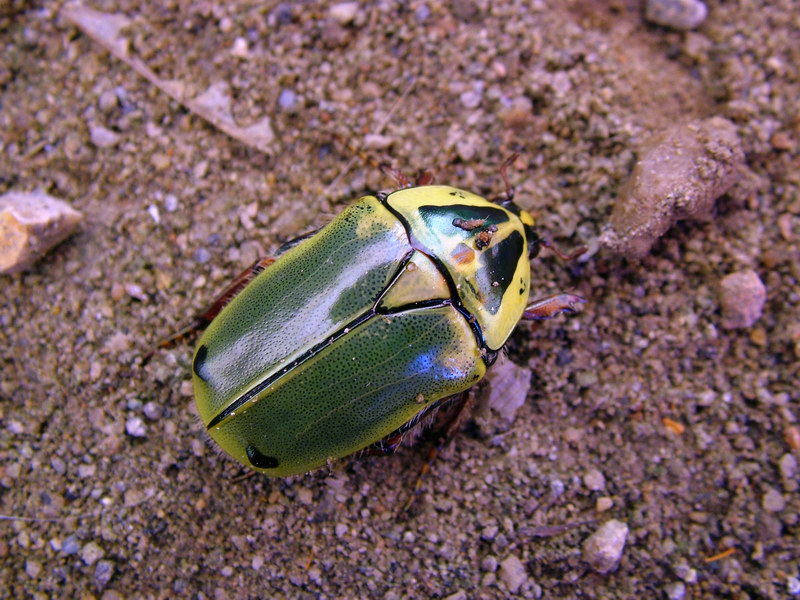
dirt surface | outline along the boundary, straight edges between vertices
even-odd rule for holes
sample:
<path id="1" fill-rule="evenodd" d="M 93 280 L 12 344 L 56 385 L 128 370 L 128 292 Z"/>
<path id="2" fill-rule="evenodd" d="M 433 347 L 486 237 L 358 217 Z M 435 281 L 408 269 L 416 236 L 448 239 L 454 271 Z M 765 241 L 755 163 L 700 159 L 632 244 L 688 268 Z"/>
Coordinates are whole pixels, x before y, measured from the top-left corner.
<path id="1" fill-rule="evenodd" d="M 58 2 L 0 2 L 0 192 L 41 190 L 67 201 L 86 216 L 77 234 L 51 252 L 28 273 L 0 277 L 0 594 L 8 598 L 509 598 L 781 598 L 800 593 L 798 370 L 800 327 L 798 316 L 800 27 L 797 2 L 710 1 L 708 19 L 694 32 L 676 32 L 645 23 L 637 1 L 379 3 L 354 10 L 324 5 L 96 2 L 93 9 L 126 15 L 127 52 L 194 95 L 222 81 L 232 95 L 231 113 L 243 126 L 268 115 L 275 136 L 265 153 L 233 139 L 183 107 L 67 21 Z M 426 446 L 405 449 L 395 456 L 346 461 L 327 472 L 287 480 L 233 479 L 243 471 L 209 444 L 190 397 L 190 343 L 159 353 L 144 367 L 141 360 L 154 343 L 180 326 L 243 268 L 284 241 L 323 224 L 358 193 L 391 186 L 374 165 L 382 160 L 408 172 L 430 168 L 440 180 L 493 197 L 502 190 L 497 165 L 514 150 L 523 154 L 512 177 L 518 201 L 563 248 L 588 243 L 589 255 L 565 266 L 547 252 L 534 262 L 534 295 L 569 289 L 589 300 L 579 315 L 517 330 L 509 345 L 509 359 L 530 370 L 531 393 L 510 424 L 484 409 L 444 452 L 407 520 L 397 520 L 426 454 Z M 665 126 L 720 115 L 737 125 L 747 169 L 707 222 L 679 221 L 642 260 L 619 259 L 597 242 L 644 141 Z M 731 273 L 753 270 L 768 291 L 762 315 L 748 328 L 724 329 L 719 281 Z M 597 572 L 582 553 L 586 539 L 612 518 L 629 528 L 619 565 L 607 575 Z"/>

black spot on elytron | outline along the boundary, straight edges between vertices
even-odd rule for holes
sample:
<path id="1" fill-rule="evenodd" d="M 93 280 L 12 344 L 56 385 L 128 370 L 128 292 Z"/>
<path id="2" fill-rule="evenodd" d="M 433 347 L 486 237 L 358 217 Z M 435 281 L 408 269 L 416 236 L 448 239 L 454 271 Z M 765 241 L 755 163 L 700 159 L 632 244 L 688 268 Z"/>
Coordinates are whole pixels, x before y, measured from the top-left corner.
<path id="1" fill-rule="evenodd" d="M 502 298 L 506 291 L 513 281 L 513 277 L 523 251 L 524 243 L 522 236 L 518 231 L 514 230 L 504 239 L 486 251 L 486 267 L 488 271 L 490 281 L 496 282 L 500 285 L 491 289 L 497 298 Z M 487 306 L 492 314 L 495 314 L 502 304 L 498 301 Z"/>
<path id="2" fill-rule="evenodd" d="M 246 448 L 246 454 L 252 466 L 256 468 L 266 469 L 278 467 L 279 463 L 278 459 L 274 457 L 264 455 L 254 445 L 248 445 Z"/>
<path id="3" fill-rule="evenodd" d="M 201 372 L 204 366 L 207 356 L 208 350 L 206 345 L 201 345 L 196 352 L 192 367 L 194 374 L 199 378 L 204 381 L 206 381 L 206 376 L 205 378 Z"/>

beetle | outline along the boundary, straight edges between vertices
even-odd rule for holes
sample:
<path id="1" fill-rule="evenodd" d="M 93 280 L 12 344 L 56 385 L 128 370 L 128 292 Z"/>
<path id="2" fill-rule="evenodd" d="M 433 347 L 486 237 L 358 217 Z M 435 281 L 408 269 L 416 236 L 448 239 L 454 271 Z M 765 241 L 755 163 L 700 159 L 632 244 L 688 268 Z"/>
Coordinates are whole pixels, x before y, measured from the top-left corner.
<path id="1" fill-rule="evenodd" d="M 434 185 L 426 173 L 413 186 L 402 174 L 392 171 L 400 189 L 362 196 L 321 229 L 283 246 L 273 258 L 263 259 L 242 274 L 194 324 L 194 329 L 208 325 L 197 343 L 192 362 L 193 386 L 198 413 L 209 434 L 225 452 L 246 466 L 269 475 L 282 477 L 307 472 L 363 450 L 376 447 L 387 453 L 397 448 L 404 435 L 443 405 L 481 380 L 521 319 L 545 319 L 562 312 L 573 312 L 581 297 L 561 293 L 529 304 L 530 261 L 548 242 L 537 235 L 531 214 L 516 205 L 505 172 L 516 154 L 504 162 L 500 172 L 506 184 L 506 196 L 492 202 L 471 192 L 445 185 Z"/>

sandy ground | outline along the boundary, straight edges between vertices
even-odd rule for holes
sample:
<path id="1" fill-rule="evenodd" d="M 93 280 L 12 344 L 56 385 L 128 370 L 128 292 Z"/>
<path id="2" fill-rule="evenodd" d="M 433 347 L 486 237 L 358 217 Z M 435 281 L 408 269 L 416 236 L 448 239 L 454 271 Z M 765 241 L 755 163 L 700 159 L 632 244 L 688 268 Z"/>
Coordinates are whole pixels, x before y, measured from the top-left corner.
<path id="1" fill-rule="evenodd" d="M 269 117 L 274 136 L 261 150 L 250 148 L 197 117 L 67 22 L 58 2 L 0 1 L 0 192 L 42 190 L 68 201 L 86 216 L 77 233 L 25 274 L 0 277 L 0 596 L 7 598 L 506 598 L 781 598 L 800 593 L 798 522 L 798 315 L 800 24 L 797 2 L 711 1 L 707 21 L 693 33 L 671 31 L 643 22 L 639 3 L 630 0 L 549 2 L 375 3 L 347 15 L 326 5 L 96 2 L 93 9 L 127 15 L 128 50 L 162 78 L 178 80 L 188 96 L 224 81 L 233 98 L 232 115 L 241 125 Z M 579 315 L 532 328 L 521 324 L 510 343 L 508 358 L 531 371 L 531 393 L 510 424 L 485 411 L 455 439 L 435 466 L 409 518 L 397 519 L 426 453 L 426 446 L 403 449 L 397 456 L 346 461 L 329 472 L 286 480 L 234 479 L 243 471 L 213 448 L 195 415 L 190 384 L 191 343 L 159 353 L 144 367 L 141 356 L 211 299 L 242 268 L 286 240 L 320 225 L 363 190 L 390 187 L 374 165 L 383 159 L 408 172 L 429 167 L 443 181 L 493 197 L 502 190 L 496 167 L 512 150 L 523 153 L 512 176 L 520 202 L 565 249 L 587 242 L 590 256 L 565 266 L 548 253 L 534 263 L 534 295 L 570 289 L 590 300 Z M 597 244 L 603 227 L 647 137 L 672 124 L 717 114 L 735 122 L 747 161 L 740 183 L 718 201 L 711 221 L 678 223 L 640 260 L 620 258 Z M 750 328 L 724 328 L 719 280 L 743 269 L 754 269 L 768 291 L 763 314 Z M 584 560 L 583 543 L 612 518 L 628 525 L 628 537 L 617 570 L 601 575 Z"/>

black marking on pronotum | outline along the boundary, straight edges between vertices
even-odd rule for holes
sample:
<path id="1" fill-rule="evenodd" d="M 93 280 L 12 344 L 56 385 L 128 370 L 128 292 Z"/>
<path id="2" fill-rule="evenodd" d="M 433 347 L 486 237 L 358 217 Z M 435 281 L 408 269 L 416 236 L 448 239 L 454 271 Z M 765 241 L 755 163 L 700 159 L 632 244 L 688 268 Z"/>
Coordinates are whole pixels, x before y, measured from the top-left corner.
<path id="1" fill-rule="evenodd" d="M 248 459 L 253 467 L 263 469 L 277 468 L 279 465 L 278 459 L 274 457 L 265 455 L 258 450 L 254 445 L 251 444 L 246 447 L 246 452 Z"/>
<path id="2" fill-rule="evenodd" d="M 448 206 L 422 205 L 417 208 L 423 219 L 428 225 L 434 219 L 442 219 L 442 227 L 446 224 L 452 227 L 464 229 L 454 223 L 454 215 L 463 222 L 483 221 L 485 226 L 495 225 L 509 221 L 509 217 L 506 211 L 501 208 L 487 207 L 476 207 L 468 205 L 458 204 L 446 205 Z"/>
<path id="3" fill-rule="evenodd" d="M 499 286 L 492 289 L 501 300 L 506 291 L 512 283 L 521 256 L 523 256 L 524 240 L 518 231 L 514 230 L 506 237 L 486 251 L 488 255 L 486 262 L 489 277 L 492 282 L 498 282 Z M 495 314 L 502 303 L 498 302 L 496 306 L 489 307 L 490 313 Z"/>
<path id="4" fill-rule="evenodd" d="M 335 332 L 322 341 L 312 347 L 286 366 L 248 390 L 219 413 L 208 423 L 207 430 L 216 427 L 248 402 L 253 399 L 287 373 L 293 370 L 335 342 L 344 335 L 366 322 L 376 314 L 376 307 L 387 291 L 403 272 L 414 251 L 410 249 L 402 259 L 399 267 L 389 283 L 374 302 L 372 308 Z"/>
<path id="5" fill-rule="evenodd" d="M 198 378 L 206 382 L 206 377 L 204 377 L 201 371 L 205 363 L 207 356 L 208 350 L 207 346 L 203 343 L 198 349 L 195 355 L 192 366 L 193 371 Z"/>
<path id="6" fill-rule="evenodd" d="M 496 352 L 487 346 L 483 333 L 476 319 L 463 305 L 456 285 L 448 270 L 440 259 L 416 239 L 409 224 L 401 213 L 394 209 L 387 200 L 391 194 L 380 193 L 377 196 L 384 206 L 403 224 L 412 246 L 433 261 L 446 283 L 450 292 L 452 306 L 462 314 L 470 326 L 480 348 L 486 351 L 485 361 L 488 367 L 496 358 Z M 490 357 L 491 362 L 487 362 L 486 357 Z"/>

